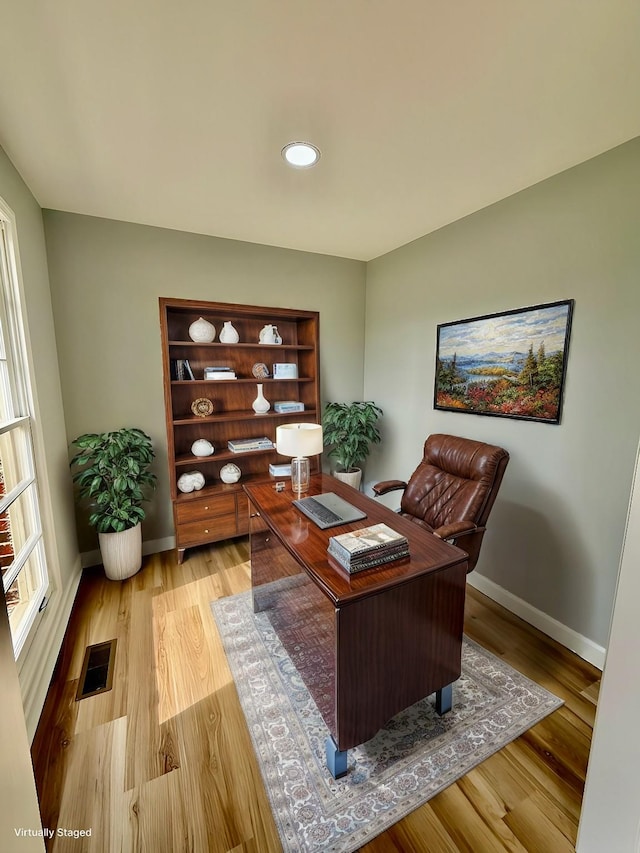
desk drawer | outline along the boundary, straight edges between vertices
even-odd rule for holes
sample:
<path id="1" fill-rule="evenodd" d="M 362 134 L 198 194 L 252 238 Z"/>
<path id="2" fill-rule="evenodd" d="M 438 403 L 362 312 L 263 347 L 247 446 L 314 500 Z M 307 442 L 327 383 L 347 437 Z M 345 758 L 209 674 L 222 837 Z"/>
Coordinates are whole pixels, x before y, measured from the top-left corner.
<path id="1" fill-rule="evenodd" d="M 249 499 L 246 503 L 247 525 L 247 532 L 253 534 L 269 530 L 268 526 L 264 521 L 260 513 L 252 502 Z"/>
<path id="2" fill-rule="evenodd" d="M 176 505 L 176 521 L 180 525 L 197 521 L 212 522 L 219 516 L 233 515 L 235 524 L 236 503 L 234 494 L 228 494 L 187 501 Z M 204 527 L 210 526 L 205 523 Z"/>
<path id="3" fill-rule="evenodd" d="M 177 527 L 177 532 L 180 548 L 193 544 L 226 539 L 237 535 L 236 515 L 227 515 L 194 522 L 182 523 Z"/>

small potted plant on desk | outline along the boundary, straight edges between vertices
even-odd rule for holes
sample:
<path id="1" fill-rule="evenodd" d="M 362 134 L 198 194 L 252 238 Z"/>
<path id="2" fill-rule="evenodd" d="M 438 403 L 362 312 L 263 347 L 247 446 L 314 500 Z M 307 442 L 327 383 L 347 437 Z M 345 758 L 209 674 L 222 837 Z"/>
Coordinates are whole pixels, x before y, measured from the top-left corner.
<path id="1" fill-rule="evenodd" d="M 147 499 L 146 490 L 155 487 L 157 476 L 148 470 L 155 455 L 150 437 L 138 428 L 122 428 L 117 430 L 98 434 L 89 433 L 80 436 L 71 443 L 80 450 L 69 463 L 74 470 L 73 481 L 77 484 L 79 498 L 88 500 L 90 510 L 89 523 L 97 529 L 105 573 L 110 580 L 122 580 L 135 574 L 142 565 L 141 521 L 145 518 L 145 512 L 141 505 Z"/>
<path id="2" fill-rule="evenodd" d="M 355 488 L 359 488 L 362 475 L 361 466 L 369 455 L 371 444 L 380 442 L 381 437 L 376 423 L 384 412 L 371 401 L 357 402 L 341 403 L 331 402 L 327 404 L 323 418 L 323 433 L 324 445 L 332 447 L 328 455 L 336 458 L 339 467 L 333 471 L 333 476 L 351 485 Z"/>

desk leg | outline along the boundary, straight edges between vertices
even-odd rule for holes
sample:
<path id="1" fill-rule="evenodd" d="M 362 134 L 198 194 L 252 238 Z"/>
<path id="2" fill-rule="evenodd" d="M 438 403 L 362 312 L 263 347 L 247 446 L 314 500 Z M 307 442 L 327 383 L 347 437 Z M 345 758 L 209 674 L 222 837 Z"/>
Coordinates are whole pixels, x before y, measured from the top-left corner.
<path id="1" fill-rule="evenodd" d="M 333 738 L 334 737 L 328 736 L 325 742 L 325 746 L 327 766 L 332 776 L 336 779 L 346 775 L 347 771 L 347 750 L 339 750 Z"/>
<path id="2" fill-rule="evenodd" d="M 452 710 L 452 684 L 449 684 L 437 691 L 436 692 L 435 708 L 438 715 L 442 715 Z"/>

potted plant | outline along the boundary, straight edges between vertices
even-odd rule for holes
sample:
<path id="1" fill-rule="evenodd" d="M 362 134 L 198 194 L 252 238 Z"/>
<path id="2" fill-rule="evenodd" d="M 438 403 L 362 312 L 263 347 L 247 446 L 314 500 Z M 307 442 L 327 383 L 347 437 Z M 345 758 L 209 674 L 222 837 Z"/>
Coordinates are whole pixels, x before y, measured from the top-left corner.
<path id="1" fill-rule="evenodd" d="M 377 421 L 383 413 L 381 409 L 371 401 L 356 402 L 342 403 L 331 402 L 327 404 L 323 418 L 323 436 L 324 444 L 332 447 L 328 455 L 336 458 L 339 468 L 332 473 L 335 477 L 359 489 L 362 473 L 361 466 L 368 456 L 371 444 L 380 442 L 381 437 L 377 427 Z"/>
<path id="2" fill-rule="evenodd" d="M 140 569 L 142 562 L 141 522 L 146 516 L 141 502 L 148 500 L 147 489 L 155 487 L 157 476 L 148 470 L 155 455 L 150 437 L 138 428 L 122 428 L 117 430 L 98 434 L 88 433 L 80 436 L 71 443 L 80 451 L 71 459 L 70 466 L 75 470 L 73 481 L 77 484 L 79 497 L 88 501 L 90 510 L 89 523 L 97 529 L 105 573 L 111 580 L 121 580 L 131 576 Z"/>

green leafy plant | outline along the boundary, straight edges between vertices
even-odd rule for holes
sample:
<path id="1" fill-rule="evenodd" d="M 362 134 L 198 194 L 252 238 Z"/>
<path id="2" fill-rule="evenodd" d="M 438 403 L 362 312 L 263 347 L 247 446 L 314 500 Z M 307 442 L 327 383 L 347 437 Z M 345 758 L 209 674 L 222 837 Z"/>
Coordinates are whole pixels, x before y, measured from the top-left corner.
<path id="1" fill-rule="evenodd" d="M 89 523 L 101 533 L 118 532 L 134 527 L 145 518 L 145 512 L 141 505 L 147 499 L 146 490 L 155 487 L 158 478 L 148 470 L 155 455 L 150 437 L 138 428 L 122 428 L 117 430 L 98 434 L 88 433 L 80 436 L 72 442 L 80 451 L 71 459 L 70 466 L 75 470 L 73 481 L 77 484 L 79 497 L 88 500 L 90 509 Z"/>
<path id="2" fill-rule="evenodd" d="M 380 442 L 381 437 L 376 423 L 384 412 L 371 401 L 357 402 L 341 403 L 331 402 L 327 404 L 323 418 L 323 438 L 325 446 L 333 446 L 328 455 L 335 457 L 339 465 L 347 472 L 351 472 L 365 461 L 369 454 L 371 444 Z"/>

